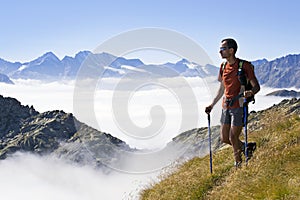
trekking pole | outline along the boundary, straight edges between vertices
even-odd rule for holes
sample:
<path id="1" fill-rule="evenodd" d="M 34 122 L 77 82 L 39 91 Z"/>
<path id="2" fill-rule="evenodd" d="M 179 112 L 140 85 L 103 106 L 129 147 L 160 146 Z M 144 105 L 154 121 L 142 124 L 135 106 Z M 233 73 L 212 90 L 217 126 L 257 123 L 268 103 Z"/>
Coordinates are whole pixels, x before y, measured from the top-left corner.
<path id="1" fill-rule="evenodd" d="M 208 128 L 209 142 L 209 146 L 210 160 L 210 172 L 212 175 L 212 156 L 211 141 L 211 137 L 210 122 L 210 114 L 208 114 Z"/>
<path id="2" fill-rule="evenodd" d="M 247 121 L 248 115 L 248 105 L 246 97 L 244 100 L 243 109 L 244 113 L 243 111 L 244 119 L 244 141 L 245 139 L 244 146 L 245 144 L 244 148 L 246 167 L 248 163 L 248 144 L 247 129 L 247 123 L 248 119 Z"/>

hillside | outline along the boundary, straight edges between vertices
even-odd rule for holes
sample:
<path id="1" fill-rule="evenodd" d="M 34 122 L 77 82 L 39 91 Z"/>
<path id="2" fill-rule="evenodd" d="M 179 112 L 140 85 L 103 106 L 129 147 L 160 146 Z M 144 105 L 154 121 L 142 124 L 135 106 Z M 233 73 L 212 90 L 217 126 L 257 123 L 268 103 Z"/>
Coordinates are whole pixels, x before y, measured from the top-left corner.
<path id="1" fill-rule="evenodd" d="M 258 147 L 253 157 L 249 162 L 248 166 L 244 166 L 240 169 L 236 170 L 233 166 L 233 162 L 232 149 L 226 146 L 220 150 L 215 151 L 213 155 L 213 174 L 211 175 L 209 171 L 209 157 L 206 156 L 202 158 L 196 157 L 188 161 L 174 169 L 169 169 L 169 173 L 161 175 L 159 183 L 154 183 L 141 192 L 141 200 L 175 200 L 222 199 L 300 199 L 300 99 L 285 100 L 266 110 L 255 113 L 251 113 L 249 117 L 249 141 L 257 141 Z"/>

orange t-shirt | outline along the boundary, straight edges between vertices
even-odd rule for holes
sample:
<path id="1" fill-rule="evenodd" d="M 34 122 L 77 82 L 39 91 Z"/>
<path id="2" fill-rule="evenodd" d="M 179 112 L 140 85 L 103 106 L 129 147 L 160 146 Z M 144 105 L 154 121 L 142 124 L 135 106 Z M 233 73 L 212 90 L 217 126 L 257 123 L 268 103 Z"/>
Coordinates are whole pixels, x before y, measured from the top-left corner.
<path id="1" fill-rule="evenodd" d="M 227 62 L 225 67 L 223 71 L 222 67 L 222 63 L 221 65 L 219 73 L 219 81 L 223 81 L 223 82 L 225 89 L 224 94 L 225 98 L 223 98 L 223 108 L 236 108 L 240 107 L 239 101 L 237 99 L 234 103 L 232 107 L 227 106 L 225 102 L 227 98 L 228 99 L 231 99 L 239 95 L 241 89 L 241 85 L 239 80 L 238 77 L 238 71 L 240 59 L 236 59 L 235 63 L 231 65 Z M 243 70 L 247 79 L 251 80 L 255 79 L 254 69 L 251 63 L 246 61 L 243 61 Z"/>

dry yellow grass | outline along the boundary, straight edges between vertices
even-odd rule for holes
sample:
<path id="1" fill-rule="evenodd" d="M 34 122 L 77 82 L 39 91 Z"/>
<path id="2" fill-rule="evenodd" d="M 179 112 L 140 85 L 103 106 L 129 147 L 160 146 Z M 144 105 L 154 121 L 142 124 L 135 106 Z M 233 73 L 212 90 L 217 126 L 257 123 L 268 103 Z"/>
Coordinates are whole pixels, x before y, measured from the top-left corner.
<path id="1" fill-rule="evenodd" d="M 180 199 L 184 200 L 197 199 L 202 198 L 212 187 L 220 182 L 221 183 L 223 178 L 228 174 L 232 167 L 232 162 L 224 159 L 226 154 L 230 154 L 231 149 L 226 149 L 214 155 L 214 172 L 211 176 L 209 169 L 209 160 L 207 157 L 203 158 L 195 158 L 182 165 L 178 167 L 178 170 L 164 178 L 160 183 L 153 186 L 153 187 L 143 191 L 143 195 L 142 199 L 154 199 L 158 200 Z"/>

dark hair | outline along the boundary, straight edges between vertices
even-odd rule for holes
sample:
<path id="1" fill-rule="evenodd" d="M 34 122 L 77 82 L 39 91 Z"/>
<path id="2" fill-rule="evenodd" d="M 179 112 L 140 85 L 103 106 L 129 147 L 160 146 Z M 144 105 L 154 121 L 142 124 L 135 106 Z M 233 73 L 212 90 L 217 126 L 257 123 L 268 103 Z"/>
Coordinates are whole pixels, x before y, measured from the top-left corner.
<path id="1" fill-rule="evenodd" d="M 225 38 L 227 39 L 224 39 L 220 42 L 225 42 L 226 41 L 228 48 L 233 48 L 235 53 L 236 53 L 238 47 L 237 43 L 234 39 L 230 38 Z"/>

